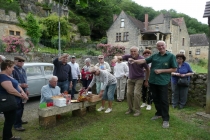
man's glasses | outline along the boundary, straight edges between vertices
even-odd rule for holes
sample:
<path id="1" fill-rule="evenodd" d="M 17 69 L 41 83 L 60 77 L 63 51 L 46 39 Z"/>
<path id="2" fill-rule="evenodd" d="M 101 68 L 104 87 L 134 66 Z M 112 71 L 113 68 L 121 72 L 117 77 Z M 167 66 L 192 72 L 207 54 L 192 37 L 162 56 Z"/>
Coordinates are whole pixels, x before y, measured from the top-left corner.
<path id="1" fill-rule="evenodd" d="M 18 60 L 18 62 L 24 62 L 24 60 Z"/>
<path id="2" fill-rule="evenodd" d="M 147 54 L 151 54 L 147 52 L 142 55 Z"/>
<path id="3" fill-rule="evenodd" d="M 104 58 L 98 58 L 100 60 Z"/>

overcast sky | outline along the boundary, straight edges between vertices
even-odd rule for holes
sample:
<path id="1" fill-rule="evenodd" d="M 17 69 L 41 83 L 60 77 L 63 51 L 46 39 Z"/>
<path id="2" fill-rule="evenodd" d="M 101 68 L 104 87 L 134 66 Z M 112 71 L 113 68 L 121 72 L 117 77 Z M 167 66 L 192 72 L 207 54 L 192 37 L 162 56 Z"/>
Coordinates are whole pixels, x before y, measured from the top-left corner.
<path id="1" fill-rule="evenodd" d="M 178 13 L 183 13 L 193 18 L 196 18 L 198 21 L 203 23 L 205 24 L 209 23 L 207 21 L 208 18 L 203 18 L 203 16 L 205 8 L 206 2 L 210 0 L 131 0 L 145 7 L 150 7 L 157 11 L 158 10 L 166 9 L 167 10 L 173 9 Z"/>

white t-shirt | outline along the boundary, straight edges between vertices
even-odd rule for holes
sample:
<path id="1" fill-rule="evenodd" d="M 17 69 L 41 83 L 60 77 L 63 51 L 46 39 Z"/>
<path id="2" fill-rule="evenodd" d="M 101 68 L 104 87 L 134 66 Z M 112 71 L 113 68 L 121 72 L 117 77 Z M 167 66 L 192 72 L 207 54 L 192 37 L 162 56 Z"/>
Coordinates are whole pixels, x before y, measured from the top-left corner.
<path id="1" fill-rule="evenodd" d="M 80 75 L 80 71 L 79 64 L 75 62 L 75 63 L 70 62 L 68 63 L 71 67 L 72 79 L 78 79 L 78 75 Z"/>

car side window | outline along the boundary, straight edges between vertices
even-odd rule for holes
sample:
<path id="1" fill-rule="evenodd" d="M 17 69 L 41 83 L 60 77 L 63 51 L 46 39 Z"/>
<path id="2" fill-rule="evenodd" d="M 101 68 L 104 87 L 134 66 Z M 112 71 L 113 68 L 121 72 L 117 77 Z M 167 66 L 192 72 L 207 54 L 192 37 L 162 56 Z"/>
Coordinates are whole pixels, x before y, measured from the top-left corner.
<path id="1" fill-rule="evenodd" d="M 39 66 L 33 66 L 29 67 L 26 67 L 25 71 L 26 69 L 26 75 L 29 76 L 37 76 L 42 75 L 41 67 Z"/>
<path id="2" fill-rule="evenodd" d="M 44 69 L 45 75 L 53 75 L 53 66 L 44 66 Z"/>

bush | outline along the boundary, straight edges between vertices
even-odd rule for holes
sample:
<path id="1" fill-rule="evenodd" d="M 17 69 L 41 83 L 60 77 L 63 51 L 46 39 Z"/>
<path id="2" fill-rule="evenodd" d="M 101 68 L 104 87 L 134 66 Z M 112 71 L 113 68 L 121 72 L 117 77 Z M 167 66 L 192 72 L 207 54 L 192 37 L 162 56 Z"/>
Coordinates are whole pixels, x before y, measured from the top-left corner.
<path id="1" fill-rule="evenodd" d="M 79 23 L 78 26 L 79 31 L 82 36 L 89 36 L 90 34 L 90 28 L 88 23 L 84 22 L 85 23 Z"/>
<path id="2" fill-rule="evenodd" d="M 7 14 L 8 14 L 9 11 L 13 11 L 16 12 L 16 13 L 18 16 L 21 10 L 19 4 L 20 3 L 16 0 L 15 0 L 12 2 L 8 2 L 4 0 L 0 0 L 0 9 L 4 9 Z"/>

